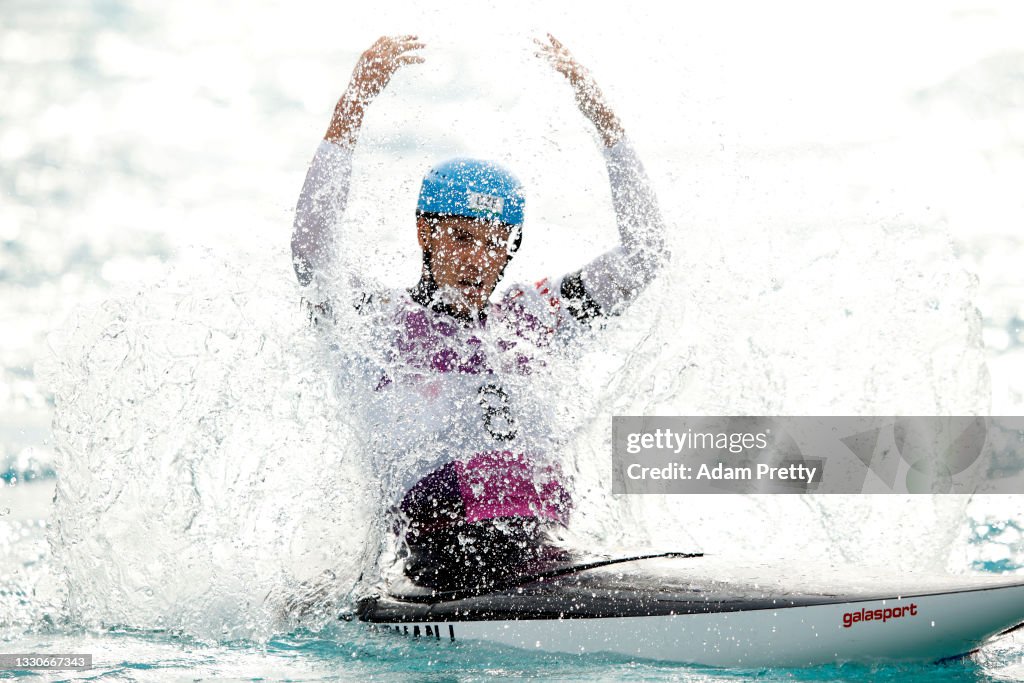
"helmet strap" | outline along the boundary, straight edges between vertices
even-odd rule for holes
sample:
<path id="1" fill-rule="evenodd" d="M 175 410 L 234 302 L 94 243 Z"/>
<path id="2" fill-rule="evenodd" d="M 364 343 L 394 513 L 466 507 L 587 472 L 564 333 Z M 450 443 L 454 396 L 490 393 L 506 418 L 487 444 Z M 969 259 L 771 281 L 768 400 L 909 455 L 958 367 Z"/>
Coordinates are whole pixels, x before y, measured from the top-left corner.
<path id="1" fill-rule="evenodd" d="M 414 301 L 425 307 L 431 307 L 434 302 L 434 297 L 438 288 L 432 270 L 430 249 L 424 248 L 422 252 L 423 267 L 421 275 L 419 280 L 414 287 L 409 290 L 409 294 Z"/>

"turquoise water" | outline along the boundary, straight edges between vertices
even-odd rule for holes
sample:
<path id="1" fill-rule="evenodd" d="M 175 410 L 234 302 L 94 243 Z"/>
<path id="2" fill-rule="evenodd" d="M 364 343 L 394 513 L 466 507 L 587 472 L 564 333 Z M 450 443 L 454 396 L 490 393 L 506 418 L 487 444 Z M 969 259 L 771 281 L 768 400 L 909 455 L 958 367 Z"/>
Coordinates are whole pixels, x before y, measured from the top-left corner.
<path id="1" fill-rule="evenodd" d="M 1021 279 L 1024 157 L 1022 9 L 1012 2 L 861 6 L 840 11 L 794 1 L 767 9 L 736 3 L 704 8 L 630 8 L 628 27 L 616 7 L 390 4 L 386 7 L 290 3 L 7 0 L 0 5 L 0 578 L 0 652 L 89 652 L 97 664 L 92 672 L 38 675 L 48 680 L 478 680 L 507 677 L 595 680 L 1024 681 L 1024 639 L 1008 637 L 968 660 L 931 665 L 727 671 L 607 658 L 545 655 L 477 644 L 416 642 L 327 618 L 299 629 L 269 617 L 261 596 L 332 568 L 347 591 L 359 574 L 367 518 L 349 443 L 333 417 L 294 398 L 325 391 L 296 317 L 287 246 L 292 207 L 310 156 L 358 53 L 380 33 L 416 31 L 432 46 L 422 70 L 399 75 L 368 118 L 359 150 L 351 209 L 352 250 L 386 285 L 408 285 L 418 268 L 408 209 L 421 171 L 442 155 L 476 153 L 506 159 L 537 196 L 523 248 L 508 276 L 518 281 L 575 268 L 582 253 L 598 253 L 615 234 L 596 148 L 562 85 L 532 61 L 529 38 L 550 29 L 578 52 L 618 108 L 659 192 L 677 261 L 650 319 L 628 318 L 606 338 L 607 395 L 595 403 L 604 414 L 1020 414 L 1024 407 L 1024 283 Z M 577 523 L 593 542 L 647 542 L 750 559 L 787 556 L 800 569 L 866 565 L 899 571 L 1020 573 L 1024 564 L 1024 525 L 1019 497 L 778 499 L 716 496 L 713 500 L 611 500 L 600 424 L 573 444 L 581 490 Z M 82 399 L 51 431 L 55 391 Z M 1024 462 L 1000 462 L 1004 477 L 1020 476 Z M 69 494 L 53 506 L 57 476 Z"/>

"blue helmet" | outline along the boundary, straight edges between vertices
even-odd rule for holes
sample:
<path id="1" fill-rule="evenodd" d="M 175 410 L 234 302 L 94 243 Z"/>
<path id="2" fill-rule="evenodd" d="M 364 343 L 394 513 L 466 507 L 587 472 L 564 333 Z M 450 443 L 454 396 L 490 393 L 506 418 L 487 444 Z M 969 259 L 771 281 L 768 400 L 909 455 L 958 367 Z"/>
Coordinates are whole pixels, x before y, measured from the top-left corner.
<path id="1" fill-rule="evenodd" d="M 440 163 L 431 168 L 423 179 L 417 205 L 417 212 L 494 220 L 517 227 L 523 224 L 524 198 L 522 184 L 509 170 L 494 162 L 465 158 L 455 158 Z"/>

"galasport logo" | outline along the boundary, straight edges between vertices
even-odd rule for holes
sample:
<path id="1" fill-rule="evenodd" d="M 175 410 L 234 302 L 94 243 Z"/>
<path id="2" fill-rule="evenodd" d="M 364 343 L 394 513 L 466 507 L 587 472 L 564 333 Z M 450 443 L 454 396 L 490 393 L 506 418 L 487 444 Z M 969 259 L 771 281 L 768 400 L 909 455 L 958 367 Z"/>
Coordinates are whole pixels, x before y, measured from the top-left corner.
<path id="1" fill-rule="evenodd" d="M 854 624 L 859 622 L 874 621 L 886 622 L 893 619 L 917 616 L 917 606 L 914 602 L 906 606 L 869 610 L 871 609 L 864 609 L 854 612 L 847 612 L 843 614 L 843 628 L 849 628 Z"/>

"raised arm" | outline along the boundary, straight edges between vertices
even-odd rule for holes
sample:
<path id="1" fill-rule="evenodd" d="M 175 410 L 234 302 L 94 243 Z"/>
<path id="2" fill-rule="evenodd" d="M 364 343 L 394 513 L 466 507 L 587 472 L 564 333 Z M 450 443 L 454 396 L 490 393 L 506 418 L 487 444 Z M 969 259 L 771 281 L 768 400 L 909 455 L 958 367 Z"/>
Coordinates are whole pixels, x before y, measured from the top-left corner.
<path id="1" fill-rule="evenodd" d="M 335 230 L 344 212 L 347 202 L 351 172 L 352 152 L 362 125 L 365 109 L 386 86 L 396 71 L 404 65 L 423 62 L 423 58 L 410 52 L 423 47 L 415 35 L 382 37 L 362 54 L 354 69 L 349 85 L 337 103 L 328 128 L 308 170 L 298 201 L 291 240 L 293 263 L 300 284 L 306 286 L 312 283 L 317 275 L 328 271 L 335 257 Z"/>
<path id="2" fill-rule="evenodd" d="M 572 310 L 577 317 L 591 317 L 597 314 L 611 314 L 632 301 L 646 285 L 650 283 L 669 257 L 664 242 L 664 225 L 656 198 L 642 165 L 630 144 L 620 121 L 605 101 L 603 94 L 588 71 L 574 59 L 566 47 L 549 34 L 546 41 L 537 40 L 539 56 L 547 60 L 555 70 L 564 75 L 573 88 L 578 108 L 593 124 L 603 143 L 603 149 L 620 240 L 618 247 L 602 255 L 579 271 L 563 278 L 561 295 L 576 307 Z"/>

